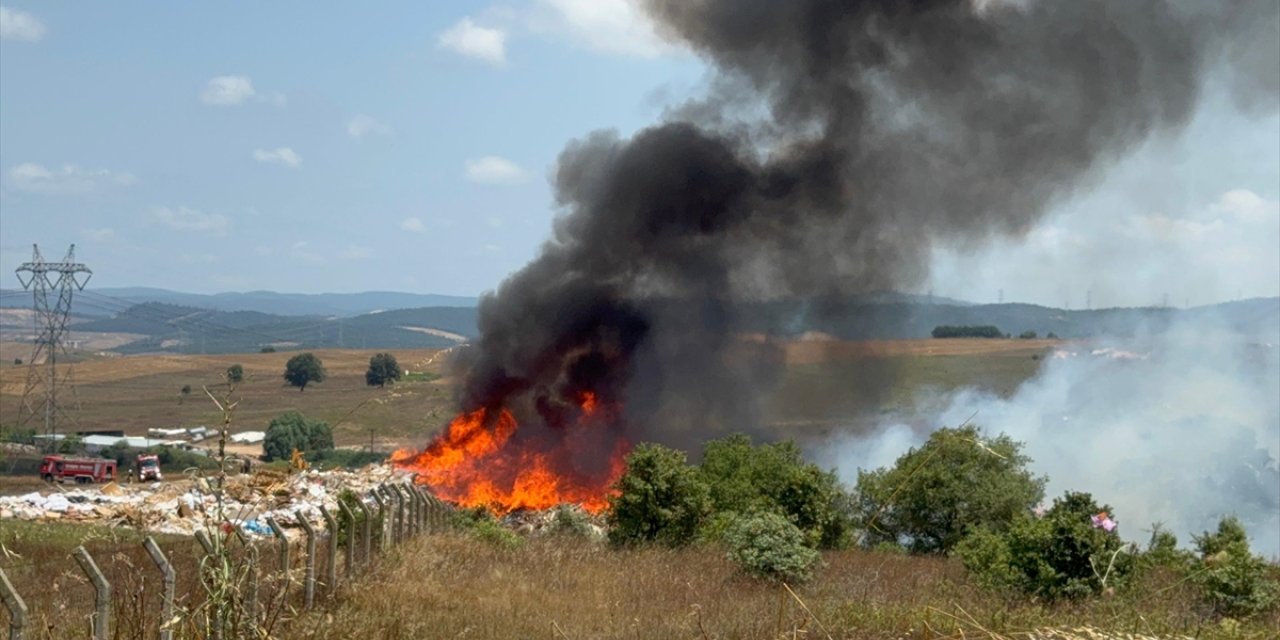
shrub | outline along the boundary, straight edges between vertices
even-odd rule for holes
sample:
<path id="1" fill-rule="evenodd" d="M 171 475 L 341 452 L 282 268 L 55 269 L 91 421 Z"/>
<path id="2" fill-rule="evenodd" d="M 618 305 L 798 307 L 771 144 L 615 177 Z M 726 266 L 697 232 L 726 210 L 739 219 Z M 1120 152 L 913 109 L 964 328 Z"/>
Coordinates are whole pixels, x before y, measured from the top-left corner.
<path id="1" fill-rule="evenodd" d="M 711 510 L 709 490 L 696 471 L 689 466 L 684 452 L 649 443 L 641 443 L 626 457 L 627 469 L 615 485 L 616 494 L 611 497 L 608 518 L 610 526 L 609 537 L 616 544 L 655 541 L 676 547 L 692 541 L 697 530 Z"/>
<path id="2" fill-rule="evenodd" d="M 21 358 L 16 358 L 12 361 L 14 365 L 22 365 L 23 363 L 23 359 Z"/>
<path id="3" fill-rule="evenodd" d="M 338 500 L 346 505 L 353 515 L 353 518 L 349 519 L 339 510 L 333 514 L 338 522 L 338 545 L 344 548 L 352 538 L 352 531 L 356 531 L 356 539 L 363 535 L 364 520 L 369 517 L 371 531 L 376 532 L 382 530 L 383 523 L 382 518 L 377 512 L 375 507 L 368 517 L 357 505 L 363 505 L 362 499 L 350 489 L 344 489 L 339 493 Z"/>
<path id="4" fill-rule="evenodd" d="M 736 518 L 725 531 L 724 540 L 729 548 L 728 556 L 749 573 L 759 577 L 786 582 L 801 582 L 808 579 L 819 557 L 819 553 L 808 544 L 808 536 L 787 518 L 777 513 L 767 511 L 752 513 Z"/>
<path id="5" fill-rule="evenodd" d="M 476 538 L 502 548 L 513 549 L 522 545 L 524 541 L 518 534 L 501 525 L 493 514 L 487 509 L 483 507 L 459 510 L 453 513 L 452 518 L 454 525 Z"/>
<path id="6" fill-rule="evenodd" d="M 0 441 L 32 445 L 36 442 L 36 429 L 30 427 L 0 426 Z"/>
<path id="7" fill-rule="evenodd" d="M 155 454 L 162 468 L 166 473 L 175 471 L 179 472 L 183 470 L 192 468 L 207 469 L 214 469 L 218 468 L 218 462 L 210 457 L 170 446 L 157 446 L 144 450 L 148 453 Z"/>
<path id="8" fill-rule="evenodd" d="M 1115 532 L 1094 525 L 1094 516 L 1109 511 L 1109 507 L 1097 505 L 1089 494 L 1068 492 L 1040 518 L 1022 514 L 1006 531 L 995 531 L 989 528 L 976 529 L 957 546 L 956 553 L 979 584 L 989 587 L 1010 587 L 1047 600 L 1085 596 L 1122 582 L 1133 568 L 1133 557 Z"/>
<path id="9" fill-rule="evenodd" d="M 263 442 L 264 460 L 268 462 L 275 460 L 288 460 L 296 449 L 305 454 L 314 455 L 332 450 L 334 446 L 331 428 L 326 422 L 306 419 L 302 414 L 296 411 L 289 411 L 272 420 L 269 425 Z"/>
<path id="10" fill-rule="evenodd" d="M 1026 468 L 1031 459 L 1020 453 L 1022 445 L 1003 435 L 986 442 L 977 426 L 963 426 L 958 428 L 944 428 L 933 433 L 922 447 L 910 450 L 898 459 L 892 468 L 859 473 L 856 490 L 855 516 L 863 531 L 863 542 L 869 546 L 885 541 L 901 543 L 916 553 L 947 553 L 962 539 L 968 530 L 985 527 L 997 532 L 1007 530 L 1020 514 L 1025 514 L 1042 499 L 1045 479 L 1033 476 Z"/>
<path id="11" fill-rule="evenodd" d="M 233 364 L 227 368 L 225 375 L 228 382 L 234 384 L 238 384 L 242 382 L 244 378 L 244 371 L 242 365 L 238 364 Z"/>
<path id="12" fill-rule="evenodd" d="M 563 504 L 556 507 L 554 517 L 548 529 L 548 533 L 588 537 L 592 536 L 592 530 L 590 522 L 586 514 L 579 508 L 572 505 Z"/>
<path id="13" fill-rule="evenodd" d="M 265 346 L 260 349 L 260 353 L 275 353 L 276 349 L 271 346 Z"/>
<path id="14" fill-rule="evenodd" d="M 72 434 L 66 436 L 57 442 L 56 449 L 56 453 L 69 455 L 74 454 L 80 454 L 84 452 L 84 447 L 82 437 Z"/>
<path id="15" fill-rule="evenodd" d="M 1199 556 L 1194 563 L 1191 580 L 1200 592 L 1201 596 L 1217 615 L 1239 618 L 1245 618 L 1271 610 L 1280 598 L 1280 583 L 1264 559 L 1251 553 L 1244 528 L 1236 517 L 1227 517 L 1220 521 L 1216 532 L 1207 532 L 1194 538 Z"/>
<path id="16" fill-rule="evenodd" d="M 337 468 L 356 469 L 364 467 L 370 464 L 381 463 L 389 456 L 385 453 L 373 452 L 362 449 L 338 449 L 334 448 L 308 452 L 307 460 L 322 469 L 333 469 Z"/>
<path id="17" fill-rule="evenodd" d="M 1037 334 L 1035 331 L 1027 330 L 1018 335 L 1020 339 L 1026 339 L 1028 340 L 1037 338 Z"/>
<path id="18" fill-rule="evenodd" d="M 709 488 L 713 509 L 719 513 L 747 513 L 755 511 L 771 511 L 783 514 L 802 530 L 813 544 L 826 548 L 835 547 L 847 539 L 850 528 L 847 497 L 841 489 L 834 473 L 822 471 L 819 467 L 804 460 L 800 450 L 793 441 L 789 441 L 753 446 L 748 436 L 737 434 L 723 439 L 708 442 L 698 472 Z"/>

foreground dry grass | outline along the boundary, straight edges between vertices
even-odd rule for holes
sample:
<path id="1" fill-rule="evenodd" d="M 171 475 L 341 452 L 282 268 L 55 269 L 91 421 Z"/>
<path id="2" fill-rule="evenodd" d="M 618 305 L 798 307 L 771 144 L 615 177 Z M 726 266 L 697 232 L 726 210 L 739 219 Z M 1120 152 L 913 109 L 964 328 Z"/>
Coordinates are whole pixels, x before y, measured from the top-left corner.
<path id="1" fill-rule="evenodd" d="M 335 609 L 299 619 L 289 638 L 705 638 L 728 639 L 833 638 L 1053 638 L 1192 637 L 1275 638 L 1280 618 L 1258 621 L 1235 633 L 1198 614 L 1189 590 L 1166 577 L 1134 590 L 1142 596 L 1119 596 L 1076 605 L 1044 607 L 979 591 L 966 582 L 962 568 L 953 561 L 857 551 L 828 552 L 824 566 L 811 583 L 796 588 L 794 597 L 785 587 L 744 577 L 719 552 L 709 548 L 619 550 L 573 538 L 537 538 L 516 549 L 506 549 L 456 534 L 415 540 L 348 593 Z"/>

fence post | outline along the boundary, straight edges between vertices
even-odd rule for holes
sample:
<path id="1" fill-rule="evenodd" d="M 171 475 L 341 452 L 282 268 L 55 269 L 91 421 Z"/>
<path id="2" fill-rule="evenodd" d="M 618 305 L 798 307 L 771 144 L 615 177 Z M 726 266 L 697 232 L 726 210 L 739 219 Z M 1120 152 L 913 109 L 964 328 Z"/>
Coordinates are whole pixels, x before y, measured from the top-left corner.
<path id="1" fill-rule="evenodd" d="M 252 637 L 256 631 L 257 619 L 258 575 L 258 561 L 259 555 L 258 550 L 245 535 L 239 526 L 235 526 L 233 529 L 237 538 L 249 554 L 249 561 L 247 569 L 247 582 L 245 597 L 244 629 L 245 637 Z"/>
<path id="2" fill-rule="evenodd" d="M 380 553 L 386 552 L 387 542 L 387 512 L 386 503 L 380 492 L 376 488 L 370 492 L 378 507 L 379 534 L 378 537 L 378 549 Z"/>
<path id="3" fill-rule="evenodd" d="M 335 519 L 325 506 L 321 505 L 320 510 L 325 521 L 328 533 L 328 564 L 326 568 L 326 577 L 328 588 L 328 592 L 331 596 L 335 593 L 337 586 L 337 552 L 338 530 L 337 523 Z"/>
<path id="4" fill-rule="evenodd" d="M 402 489 L 406 494 L 412 506 L 413 531 L 415 536 L 421 535 L 423 528 L 423 511 L 421 503 L 412 484 L 408 485 L 402 485 Z"/>
<path id="5" fill-rule="evenodd" d="M 372 532 L 372 511 L 364 504 L 363 499 L 359 499 L 354 503 L 356 508 L 361 514 L 363 518 L 362 535 L 362 553 L 361 564 L 367 567 L 370 562 L 370 551 Z"/>
<path id="6" fill-rule="evenodd" d="M 306 540 L 306 552 L 304 576 L 304 608 L 309 609 L 313 606 L 315 587 L 315 553 L 316 549 L 315 530 L 306 517 L 300 512 L 294 512 L 300 526 L 304 529 Z"/>
<path id="7" fill-rule="evenodd" d="M 212 620 L 209 630 L 210 637 L 216 640 L 220 640 L 223 636 L 223 611 L 219 610 L 211 610 L 209 614 Z M 195 532 L 195 537 L 205 552 L 207 557 L 215 556 L 217 551 L 214 543 L 205 529 L 197 529 Z M 210 580 L 208 573 L 209 569 L 206 565 L 200 578 L 202 582 Z"/>
<path id="8" fill-rule="evenodd" d="M 280 542 L 280 559 L 281 569 L 284 579 L 280 597 L 281 603 L 287 602 L 288 591 L 291 583 L 289 548 L 288 540 L 283 531 L 273 517 L 267 517 L 266 522 Z"/>
<path id="9" fill-rule="evenodd" d="M 91 556 L 83 546 L 79 546 L 72 552 L 81 568 L 90 579 L 95 589 L 95 611 L 93 619 L 93 640 L 106 640 L 109 631 L 110 601 L 110 585 Z"/>
<path id="10" fill-rule="evenodd" d="M 355 549 L 357 536 L 355 516 L 346 502 L 339 500 L 338 505 L 348 525 L 347 530 L 347 536 L 345 554 L 345 574 L 349 580 L 353 574 L 354 549 Z"/>
<path id="11" fill-rule="evenodd" d="M 160 640 L 172 640 L 173 632 L 170 626 L 173 622 L 176 575 L 173 567 L 152 537 L 148 536 L 144 541 L 143 545 L 148 554 L 162 574 L 163 580 L 163 586 L 161 622 L 159 634 Z"/>
<path id="12" fill-rule="evenodd" d="M 403 543 L 402 529 L 401 526 L 403 507 L 403 501 L 402 496 L 388 485 L 385 485 L 381 488 L 391 504 L 392 509 L 391 520 L 391 537 L 394 545 L 399 545 Z"/>
<path id="13" fill-rule="evenodd" d="M 419 492 L 427 507 L 426 506 L 429 515 L 428 522 L 433 532 L 438 533 L 443 531 L 445 523 L 444 518 L 443 505 L 438 501 L 434 497 L 429 491 L 424 488 L 420 488 Z"/>
<path id="14" fill-rule="evenodd" d="M 420 506 L 420 512 L 421 528 L 423 532 L 433 531 L 434 527 L 434 523 L 432 519 L 434 516 L 434 510 L 430 508 L 432 506 L 419 487 L 415 485 L 411 490 Z"/>
<path id="15" fill-rule="evenodd" d="M 401 498 L 402 504 L 404 505 L 405 535 L 406 538 L 413 538 L 416 534 L 416 513 L 415 515 L 416 508 L 411 496 L 408 492 L 404 484 L 396 484 L 393 488 Z"/>
<path id="16" fill-rule="evenodd" d="M 23 640 L 27 617 L 27 606 L 2 570 L 0 570 L 0 595 L 11 616 L 9 636 L 10 640 Z"/>

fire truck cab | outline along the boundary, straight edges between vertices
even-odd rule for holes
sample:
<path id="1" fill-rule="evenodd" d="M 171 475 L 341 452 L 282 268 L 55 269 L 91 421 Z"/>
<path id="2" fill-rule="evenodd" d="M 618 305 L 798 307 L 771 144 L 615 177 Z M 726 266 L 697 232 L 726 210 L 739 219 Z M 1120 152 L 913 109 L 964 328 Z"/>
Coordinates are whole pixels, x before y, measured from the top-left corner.
<path id="1" fill-rule="evenodd" d="M 149 480 L 156 481 L 160 481 L 163 479 L 159 463 L 158 456 L 153 454 L 141 454 L 136 457 L 137 480 L 142 483 Z"/>
<path id="2" fill-rule="evenodd" d="M 71 480 L 78 484 L 86 484 L 110 482 L 117 478 L 117 464 L 115 460 L 96 458 L 90 458 L 70 457 L 58 455 L 48 455 L 43 458 L 39 471 L 41 478 L 47 482 L 63 482 Z"/>

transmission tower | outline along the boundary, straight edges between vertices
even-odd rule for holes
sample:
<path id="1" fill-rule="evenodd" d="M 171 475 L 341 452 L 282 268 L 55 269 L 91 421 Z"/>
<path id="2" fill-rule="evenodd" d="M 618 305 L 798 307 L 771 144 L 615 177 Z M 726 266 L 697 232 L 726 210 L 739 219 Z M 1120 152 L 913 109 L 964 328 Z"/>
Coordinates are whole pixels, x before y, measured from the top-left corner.
<path id="1" fill-rule="evenodd" d="M 43 416 L 44 429 L 49 445 L 53 445 L 58 416 L 71 419 L 58 404 L 59 387 L 70 387 L 69 372 L 60 378 L 56 368 L 58 357 L 67 353 L 63 339 L 67 331 L 72 296 L 75 291 L 84 289 L 93 272 L 84 264 L 75 262 L 73 243 L 61 262 L 45 262 L 37 245 L 33 245 L 33 260 L 19 266 L 15 272 L 24 289 L 31 290 L 33 294 L 34 326 L 37 335 L 29 363 L 27 381 L 19 410 L 18 425 L 25 425 L 37 416 Z"/>

